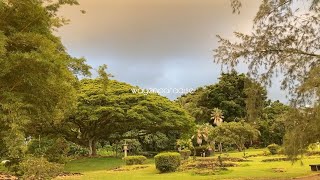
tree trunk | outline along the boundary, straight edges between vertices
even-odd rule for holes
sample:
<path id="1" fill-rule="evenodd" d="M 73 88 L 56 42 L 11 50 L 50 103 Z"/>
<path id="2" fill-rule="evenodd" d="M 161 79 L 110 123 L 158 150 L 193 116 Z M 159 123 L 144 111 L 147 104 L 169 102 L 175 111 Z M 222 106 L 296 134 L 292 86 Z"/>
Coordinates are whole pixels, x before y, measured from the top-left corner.
<path id="1" fill-rule="evenodd" d="M 96 140 L 92 138 L 88 140 L 90 141 L 88 143 L 89 147 L 89 155 L 90 157 L 95 156 L 97 155 L 96 144 Z"/>
<path id="2" fill-rule="evenodd" d="M 219 146 L 219 150 L 221 154 L 222 152 L 222 143 L 220 141 Z"/>
<path id="3" fill-rule="evenodd" d="M 92 143 L 92 156 L 97 156 L 97 151 L 96 144 L 96 140 L 93 140 Z"/>

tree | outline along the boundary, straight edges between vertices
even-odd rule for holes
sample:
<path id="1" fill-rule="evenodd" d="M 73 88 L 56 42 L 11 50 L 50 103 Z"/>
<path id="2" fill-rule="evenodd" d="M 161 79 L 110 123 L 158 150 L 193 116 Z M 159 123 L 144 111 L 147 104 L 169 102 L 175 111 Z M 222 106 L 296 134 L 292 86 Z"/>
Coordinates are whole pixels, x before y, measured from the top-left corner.
<path id="1" fill-rule="evenodd" d="M 284 75 L 282 79 L 282 89 L 288 89 L 292 97 L 292 106 L 296 107 L 294 114 L 301 113 L 302 121 L 309 124 L 296 124 L 297 127 L 289 129 L 288 135 L 292 135 L 288 142 L 294 142 L 294 138 L 293 134 L 299 134 L 304 137 L 306 142 L 315 142 L 319 140 L 317 136 L 311 135 L 310 140 L 306 133 L 301 132 L 301 129 L 312 124 L 311 127 L 317 127 L 319 123 L 319 119 L 317 113 L 319 106 L 320 89 L 319 88 L 320 80 L 319 76 L 320 70 L 320 56 L 319 52 L 320 42 L 320 30 L 319 26 L 320 22 L 320 0 L 308 0 L 310 9 L 301 8 L 297 6 L 296 1 L 290 0 L 286 1 L 270 0 L 263 1 L 254 19 L 254 26 L 251 34 L 247 34 L 236 32 L 235 35 L 238 39 L 233 42 L 218 36 L 220 45 L 215 51 L 215 62 L 224 64 L 234 68 L 240 61 L 248 64 L 249 70 L 249 74 L 261 82 L 270 85 L 272 77 L 280 73 Z M 307 104 L 313 104 L 313 112 L 308 112 L 317 117 L 309 120 L 302 117 L 300 108 Z M 307 148 L 306 143 L 294 144 L 298 147 L 302 147 Z M 310 134 L 316 134 L 320 131 L 314 131 Z M 234 2 L 239 2 L 239 0 L 234 0 Z M 312 128 L 309 130 L 318 130 Z"/>
<path id="2" fill-rule="evenodd" d="M 84 64 L 84 59 L 79 59 L 73 58 L 68 55 L 59 38 L 53 35 L 52 30 L 64 24 L 64 20 L 57 16 L 57 12 L 60 6 L 67 4 L 78 4 L 73 0 L 53 3 L 36 0 L 26 0 L 22 1 L 12 0 L 0 0 L 0 64 L 1 68 L 0 73 L 0 116 L 1 132 L 0 141 L 4 142 L 7 156 L 14 157 L 22 157 L 25 149 L 23 147 L 26 133 L 32 133 L 41 123 L 56 122 L 62 119 L 65 114 L 74 103 L 75 98 L 74 93 L 75 93 L 74 86 L 77 81 L 75 74 L 83 74 L 88 75 L 90 67 Z"/>
<path id="3" fill-rule="evenodd" d="M 219 108 L 214 108 L 211 115 L 211 119 L 213 120 L 213 124 L 218 125 L 216 126 L 220 126 L 222 124 L 224 116 L 223 117 L 223 113 L 222 110 L 218 109 Z"/>
<path id="4" fill-rule="evenodd" d="M 61 126 L 70 128 L 65 128 L 66 138 L 76 143 L 89 147 L 90 155 L 96 155 L 96 142 L 100 140 L 108 140 L 133 139 L 150 134 L 162 133 L 166 134 L 170 132 L 179 132 L 180 135 L 188 132 L 193 126 L 193 118 L 189 116 L 186 112 L 168 99 L 156 94 L 150 94 L 146 95 L 132 92 L 132 88 L 137 88 L 125 83 L 120 82 L 113 80 L 104 81 L 100 78 L 96 79 L 84 79 L 80 81 L 80 86 L 78 92 L 78 102 L 75 110 L 65 121 Z M 67 131 L 71 129 L 74 131 Z"/>
<path id="5" fill-rule="evenodd" d="M 265 88 L 258 83 L 247 77 L 243 74 L 239 74 L 235 71 L 228 73 L 222 73 L 217 84 L 207 86 L 199 88 L 194 92 L 181 96 L 177 101 L 183 107 L 193 116 L 196 118 L 196 122 L 201 123 L 212 123 L 211 120 L 212 109 L 217 108 L 222 110 L 224 117 L 225 122 L 237 121 L 237 120 L 246 118 L 247 121 L 254 122 L 261 114 L 261 110 L 265 106 L 266 96 L 266 92 Z M 248 107 L 257 105 L 255 111 L 247 111 L 247 109 L 252 109 Z"/>
<path id="6" fill-rule="evenodd" d="M 236 145 L 237 149 L 241 151 L 245 149 L 245 143 L 257 139 L 259 135 L 259 131 L 249 124 L 243 121 L 239 122 L 236 122 L 222 123 L 222 125 L 214 127 L 210 132 L 209 137 L 210 140 L 221 143 L 227 144 L 231 144 Z"/>
<path id="7" fill-rule="evenodd" d="M 204 107 L 199 105 L 199 102 L 204 94 L 206 90 L 206 87 L 202 87 L 198 88 L 193 92 L 186 94 L 184 94 L 175 101 L 181 106 L 179 107 L 181 107 L 188 111 L 191 116 L 193 116 L 198 124 L 207 123 L 208 121 L 208 115 L 210 111 L 208 108 Z"/>
<path id="8" fill-rule="evenodd" d="M 265 107 L 263 111 L 263 115 L 260 122 L 259 123 L 259 130 L 261 133 L 260 139 L 264 147 L 274 143 L 277 144 L 282 145 L 283 143 L 283 139 L 286 132 L 286 116 L 290 109 L 290 107 L 278 101 L 274 101 L 276 102 L 272 102 L 269 106 Z"/>
<path id="9" fill-rule="evenodd" d="M 200 146 L 202 145 L 203 141 L 204 141 L 208 142 L 208 138 L 209 132 L 212 127 L 212 126 L 208 124 L 204 124 L 202 125 L 197 125 L 196 128 L 196 134 L 190 138 L 192 139 L 196 139 L 197 144 Z"/>

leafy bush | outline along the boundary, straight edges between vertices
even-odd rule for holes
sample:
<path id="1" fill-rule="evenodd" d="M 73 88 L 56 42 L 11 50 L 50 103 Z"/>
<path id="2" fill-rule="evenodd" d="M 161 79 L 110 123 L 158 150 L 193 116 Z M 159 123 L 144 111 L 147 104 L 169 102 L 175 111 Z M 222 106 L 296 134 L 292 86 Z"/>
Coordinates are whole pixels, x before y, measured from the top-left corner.
<path id="1" fill-rule="evenodd" d="M 83 148 L 83 147 L 78 145 L 74 143 L 70 143 L 69 145 L 69 149 L 68 156 L 87 156 L 89 154 L 89 150 L 87 148 Z"/>
<path id="2" fill-rule="evenodd" d="M 268 149 L 272 155 L 278 154 L 279 150 L 280 150 L 280 146 L 276 144 L 271 144 L 267 147 Z"/>
<path id="3" fill-rule="evenodd" d="M 210 156 L 210 151 L 209 151 L 207 146 L 198 146 L 194 148 L 196 152 L 196 156 L 202 156 L 202 155 L 205 151 L 205 156 L 208 157 Z"/>
<path id="4" fill-rule="evenodd" d="M 28 145 L 28 153 L 32 154 L 38 157 L 43 157 L 47 158 L 49 162 L 65 163 L 67 160 L 66 156 L 67 157 L 69 150 L 69 145 L 67 141 L 63 138 L 55 138 L 45 137 L 40 140 L 40 143 L 38 139 L 36 139 L 32 140 Z"/>
<path id="5" fill-rule="evenodd" d="M 144 152 L 140 152 L 139 155 L 142 155 L 148 157 L 153 157 L 157 155 L 158 153 L 159 152 L 151 151 L 142 151 Z"/>
<path id="6" fill-rule="evenodd" d="M 28 158 L 20 163 L 21 171 L 22 169 L 23 174 L 22 178 L 25 179 L 35 180 L 36 179 L 51 179 L 55 177 L 56 177 L 63 172 L 63 165 L 62 165 L 55 163 L 48 162 L 45 158 L 40 158 L 28 157 Z"/>
<path id="7" fill-rule="evenodd" d="M 187 149 L 183 149 L 185 150 L 182 150 L 179 152 L 182 158 L 182 159 L 187 160 L 191 154 L 191 151 Z"/>
<path id="8" fill-rule="evenodd" d="M 191 139 L 178 139 L 176 145 L 183 149 L 193 149 L 194 147 Z"/>
<path id="9" fill-rule="evenodd" d="M 4 165 L 8 170 L 8 171 L 13 173 L 14 174 L 18 176 L 21 176 L 23 174 L 20 166 L 18 165 L 21 163 L 22 159 L 20 158 L 8 158 L 9 161 L 4 164 Z"/>
<path id="10" fill-rule="evenodd" d="M 159 171 L 163 173 L 166 172 L 172 172 L 176 171 L 176 170 L 180 165 L 181 161 L 181 157 L 179 153 L 169 152 L 167 153 L 161 153 L 155 156 L 155 163 L 156 167 Z"/>
<path id="11" fill-rule="evenodd" d="M 148 159 L 144 156 L 128 156 L 124 158 L 124 159 L 126 163 L 126 165 L 135 165 L 142 164 Z"/>

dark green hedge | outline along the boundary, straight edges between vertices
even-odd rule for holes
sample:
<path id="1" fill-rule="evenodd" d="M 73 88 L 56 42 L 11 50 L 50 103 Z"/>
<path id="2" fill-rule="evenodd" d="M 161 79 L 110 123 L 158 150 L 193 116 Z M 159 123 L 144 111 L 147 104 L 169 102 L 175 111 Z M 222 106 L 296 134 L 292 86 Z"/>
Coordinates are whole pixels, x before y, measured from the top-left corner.
<path id="1" fill-rule="evenodd" d="M 178 153 L 173 152 L 170 152 L 166 153 L 161 153 L 155 156 L 155 163 L 156 167 L 159 171 L 163 173 L 166 172 L 172 172 L 176 171 L 176 170 L 180 165 L 181 159 L 181 155 Z"/>
<path id="2" fill-rule="evenodd" d="M 148 159 L 144 156 L 128 156 L 124 158 L 124 159 L 126 163 L 126 165 L 135 165 L 142 164 Z"/>

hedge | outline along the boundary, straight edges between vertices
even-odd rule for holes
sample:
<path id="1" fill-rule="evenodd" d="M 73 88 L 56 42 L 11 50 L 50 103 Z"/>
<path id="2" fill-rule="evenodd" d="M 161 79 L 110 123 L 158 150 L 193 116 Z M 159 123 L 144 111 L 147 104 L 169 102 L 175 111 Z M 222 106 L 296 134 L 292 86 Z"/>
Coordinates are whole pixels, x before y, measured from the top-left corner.
<path id="1" fill-rule="evenodd" d="M 135 165 L 142 164 L 148 159 L 144 156 L 128 156 L 124 158 L 124 159 L 126 163 L 126 165 Z"/>
<path id="2" fill-rule="evenodd" d="M 191 154 L 191 151 L 187 149 L 183 149 L 185 150 L 182 150 L 179 152 L 182 158 L 182 159 L 187 160 Z"/>
<path id="3" fill-rule="evenodd" d="M 180 154 L 178 153 L 173 152 L 170 152 L 166 153 L 161 153 L 155 156 L 155 163 L 156 167 L 159 171 L 163 173 L 166 172 L 172 172 L 176 171 L 176 169 L 180 166 L 181 158 Z"/>

